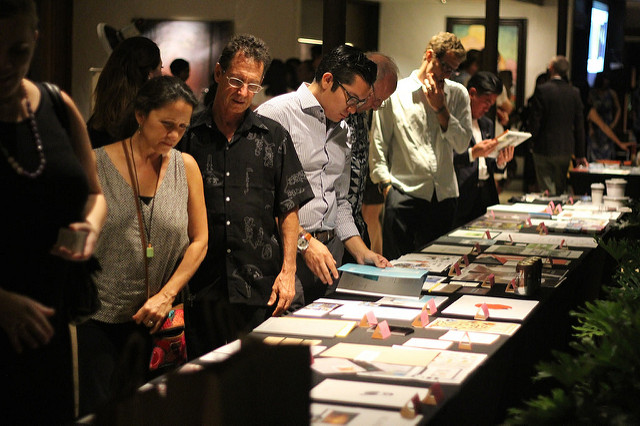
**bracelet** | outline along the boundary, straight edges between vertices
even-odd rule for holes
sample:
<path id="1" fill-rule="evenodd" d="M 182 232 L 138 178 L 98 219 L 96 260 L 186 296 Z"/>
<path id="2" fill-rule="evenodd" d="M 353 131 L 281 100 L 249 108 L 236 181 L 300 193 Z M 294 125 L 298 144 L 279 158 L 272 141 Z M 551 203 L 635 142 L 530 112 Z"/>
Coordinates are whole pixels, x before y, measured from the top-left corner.
<path id="1" fill-rule="evenodd" d="M 446 110 L 446 105 L 443 104 L 443 106 L 439 108 L 439 109 L 435 111 L 438 116 L 440 114 Z"/>

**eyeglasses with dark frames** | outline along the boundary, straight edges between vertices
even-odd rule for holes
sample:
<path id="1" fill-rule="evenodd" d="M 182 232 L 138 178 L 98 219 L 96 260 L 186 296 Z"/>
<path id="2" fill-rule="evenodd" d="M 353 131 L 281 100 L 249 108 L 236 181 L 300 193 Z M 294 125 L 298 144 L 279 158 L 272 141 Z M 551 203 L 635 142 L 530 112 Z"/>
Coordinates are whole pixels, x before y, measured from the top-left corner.
<path id="1" fill-rule="evenodd" d="M 255 94 L 260 92 L 261 91 L 263 87 L 261 85 L 253 83 L 246 83 L 242 80 L 238 78 L 226 76 L 228 80 L 230 86 L 234 88 L 241 88 L 246 85 L 248 91 Z"/>
<path id="2" fill-rule="evenodd" d="M 350 107 L 361 107 L 367 102 L 368 98 L 362 99 L 356 96 L 351 94 L 337 79 L 336 83 L 341 87 L 345 94 L 346 102 L 347 106 Z"/>

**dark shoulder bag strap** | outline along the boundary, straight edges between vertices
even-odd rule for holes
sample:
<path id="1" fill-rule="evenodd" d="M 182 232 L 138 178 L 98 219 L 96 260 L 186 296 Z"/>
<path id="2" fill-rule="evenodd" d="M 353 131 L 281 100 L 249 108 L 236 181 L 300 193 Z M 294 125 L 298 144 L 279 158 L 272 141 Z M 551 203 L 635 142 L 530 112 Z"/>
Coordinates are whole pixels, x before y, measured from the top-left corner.
<path id="1" fill-rule="evenodd" d="M 42 84 L 49 96 L 52 101 L 55 112 L 60 123 L 63 127 L 69 136 L 70 138 L 71 136 L 69 118 L 67 107 L 62 97 L 61 91 L 57 85 L 47 82 L 43 82 Z"/>

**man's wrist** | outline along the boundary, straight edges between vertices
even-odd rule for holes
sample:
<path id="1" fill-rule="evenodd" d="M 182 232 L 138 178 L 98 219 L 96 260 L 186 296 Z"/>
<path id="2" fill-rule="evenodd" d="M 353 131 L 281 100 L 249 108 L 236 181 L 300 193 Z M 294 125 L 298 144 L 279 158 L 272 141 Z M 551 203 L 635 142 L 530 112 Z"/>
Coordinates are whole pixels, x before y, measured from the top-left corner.
<path id="1" fill-rule="evenodd" d="M 378 189 L 381 194 L 385 194 L 384 193 L 388 187 L 389 188 L 392 184 L 391 185 L 391 181 L 384 181 L 379 183 L 378 184 Z"/>

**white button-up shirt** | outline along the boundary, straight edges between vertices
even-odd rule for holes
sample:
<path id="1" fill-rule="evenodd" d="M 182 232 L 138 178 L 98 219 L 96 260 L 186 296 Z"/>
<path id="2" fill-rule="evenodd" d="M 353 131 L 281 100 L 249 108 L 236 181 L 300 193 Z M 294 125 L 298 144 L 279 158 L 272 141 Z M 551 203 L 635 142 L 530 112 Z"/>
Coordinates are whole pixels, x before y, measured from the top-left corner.
<path id="1" fill-rule="evenodd" d="M 412 196 L 430 201 L 435 189 L 438 201 L 459 196 L 457 181 L 453 164 L 453 152 L 464 153 L 467 149 L 472 136 L 471 114 L 469 97 L 466 88 L 460 84 L 446 79 L 444 87 L 446 105 L 450 115 L 447 130 L 443 131 L 440 126 L 436 112 L 428 104 L 417 76 L 418 71 L 414 70 L 410 77 L 400 80 L 394 94 L 373 114 L 372 131 L 372 141 L 370 148 L 371 177 L 373 182 L 391 181 L 393 185 Z"/>

